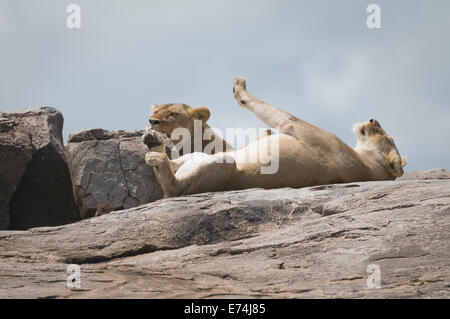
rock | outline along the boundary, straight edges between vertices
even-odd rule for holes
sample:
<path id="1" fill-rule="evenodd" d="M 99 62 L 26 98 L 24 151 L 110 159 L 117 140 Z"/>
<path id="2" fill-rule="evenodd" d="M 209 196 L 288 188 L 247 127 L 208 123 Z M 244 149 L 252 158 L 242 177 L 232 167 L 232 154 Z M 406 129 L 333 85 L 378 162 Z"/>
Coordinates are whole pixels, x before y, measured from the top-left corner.
<path id="1" fill-rule="evenodd" d="M 442 169 L 435 169 L 423 171 L 408 171 L 404 173 L 405 174 L 400 177 L 396 179 L 398 180 L 418 180 L 439 179 L 450 179 L 450 172 L 445 170 L 445 169 L 440 168 Z"/>
<path id="2" fill-rule="evenodd" d="M 259 297 L 292 298 L 450 298 L 450 180 L 446 179 L 371 182 L 329 185 L 299 189 L 248 190 L 201 194 L 167 199 L 58 227 L 36 228 L 20 232 L 6 231 L 0 232 L 0 288 L 0 298 L 125 298 L 211 298 L 216 297 L 239 298 Z M 73 290 L 66 288 L 67 263 L 81 266 L 81 287 Z M 379 269 L 381 288 L 366 284 L 373 274 L 371 269 Z"/>
<path id="3" fill-rule="evenodd" d="M 145 163 L 145 154 L 148 150 L 142 139 L 143 131 L 109 131 L 101 129 L 90 129 L 70 134 L 66 150 L 72 178 L 74 193 L 82 218 L 97 216 L 116 210 L 133 207 L 159 199 L 163 196 L 162 190 L 154 175 L 152 168 Z"/>
<path id="4" fill-rule="evenodd" d="M 61 113 L 52 107 L 43 107 L 36 109 L 28 109 L 16 112 L 6 112 L 0 113 L 0 229 L 24 229 L 40 226 L 53 226 L 69 223 L 79 219 L 79 215 L 74 201 L 68 167 L 66 161 L 62 138 L 63 117 Z"/>
<path id="5" fill-rule="evenodd" d="M 31 140 L 29 135 L 24 133 L 7 130 L 1 124 L 7 122 L 0 119 L 0 229 L 8 229 L 10 217 L 9 205 L 12 198 L 32 156 Z"/>

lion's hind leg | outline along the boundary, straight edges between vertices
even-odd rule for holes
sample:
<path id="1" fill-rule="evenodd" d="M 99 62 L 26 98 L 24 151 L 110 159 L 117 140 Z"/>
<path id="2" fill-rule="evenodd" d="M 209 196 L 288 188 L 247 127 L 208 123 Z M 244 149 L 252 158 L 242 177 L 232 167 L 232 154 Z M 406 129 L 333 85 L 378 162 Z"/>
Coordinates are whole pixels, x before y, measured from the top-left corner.
<path id="1" fill-rule="evenodd" d="M 249 94 L 246 88 L 246 80 L 242 77 L 237 77 L 234 82 L 234 86 L 233 90 L 234 96 L 239 105 L 248 109 L 254 113 L 254 114 L 271 128 L 277 129 L 281 132 L 295 137 L 295 127 L 300 125 L 302 121 L 289 113 L 267 103 Z"/>

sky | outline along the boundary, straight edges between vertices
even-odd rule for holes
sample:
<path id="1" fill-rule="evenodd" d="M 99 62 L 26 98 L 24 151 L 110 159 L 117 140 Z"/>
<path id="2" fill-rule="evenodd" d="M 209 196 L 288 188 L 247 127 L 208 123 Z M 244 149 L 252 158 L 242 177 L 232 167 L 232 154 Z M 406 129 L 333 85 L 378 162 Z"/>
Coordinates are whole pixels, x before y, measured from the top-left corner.
<path id="1" fill-rule="evenodd" d="M 407 171 L 450 167 L 450 0 L 423 1 L 417 0 L 376 1 L 350 0 L 269 1 L 265 0 L 167 0 L 163 1 L 143 0 L 0 0 L 0 110 L 13 110 L 28 107 L 54 106 L 64 114 L 64 141 L 70 133 L 84 128 L 125 129 L 133 130 L 145 128 L 153 104 L 185 103 L 193 107 L 206 106 L 211 110 L 210 125 L 225 132 L 226 128 L 266 127 L 253 113 L 238 106 L 232 95 L 233 78 L 244 75 L 251 94 L 300 118 L 332 132 L 352 147 L 357 143 L 351 129 L 353 124 L 375 118 L 394 139 L 400 153 L 408 158 Z M 81 11 L 81 29 L 69 29 L 66 25 L 68 4 L 79 4 Z M 381 29 L 367 28 L 367 6 L 374 3 L 380 6 Z"/>

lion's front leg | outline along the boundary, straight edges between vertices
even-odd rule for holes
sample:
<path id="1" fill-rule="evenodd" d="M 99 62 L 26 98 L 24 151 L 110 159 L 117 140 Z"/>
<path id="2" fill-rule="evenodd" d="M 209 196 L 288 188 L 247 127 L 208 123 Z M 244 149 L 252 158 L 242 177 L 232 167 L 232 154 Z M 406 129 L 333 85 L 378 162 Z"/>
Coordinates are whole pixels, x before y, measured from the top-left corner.
<path id="1" fill-rule="evenodd" d="M 156 177 L 162 188 L 164 193 L 164 197 L 170 197 L 177 196 L 180 192 L 180 186 L 175 176 L 171 166 L 170 161 L 166 153 L 156 152 L 152 151 L 145 154 L 145 160 L 147 164 L 153 168 Z"/>

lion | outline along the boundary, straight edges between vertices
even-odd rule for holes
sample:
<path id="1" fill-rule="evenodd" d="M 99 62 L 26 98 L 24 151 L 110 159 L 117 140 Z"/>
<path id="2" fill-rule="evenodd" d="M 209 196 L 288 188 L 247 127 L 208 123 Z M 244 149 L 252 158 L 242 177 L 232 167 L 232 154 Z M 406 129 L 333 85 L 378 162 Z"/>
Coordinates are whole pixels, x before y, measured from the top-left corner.
<path id="1" fill-rule="evenodd" d="M 234 80 L 234 97 L 240 106 L 251 111 L 268 126 L 278 130 L 280 134 L 270 134 L 240 149 L 210 154 L 196 152 L 184 155 L 174 160 L 170 160 L 165 153 L 152 151 L 148 152 L 145 157 L 146 163 L 154 168 L 156 177 L 163 189 L 165 197 L 170 197 L 209 192 L 261 188 L 267 189 L 287 187 L 298 188 L 317 185 L 382 180 L 392 180 L 402 175 L 406 161 L 406 157 L 401 157 L 392 137 L 388 136 L 377 120 L 372 119 L 364 123 L 355 124 L 354 128 L 357 138 L 357 144 L 354 149 L 346 144 L 334 134 L 300 119 L 251 95 L 246 88 L 246 79 L 239 77 Z M 267 163 L 278 162 L 277 171 L 267 174 L 261 173 Z M 249 161 L 248 154 L 258 154 L 258 159 Z M 260 152 L 261 148 L 267 152 Z M 275 152 L 273 146 L 277 146 Z"/>

